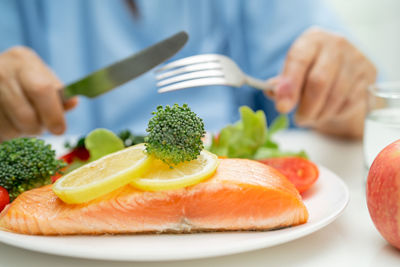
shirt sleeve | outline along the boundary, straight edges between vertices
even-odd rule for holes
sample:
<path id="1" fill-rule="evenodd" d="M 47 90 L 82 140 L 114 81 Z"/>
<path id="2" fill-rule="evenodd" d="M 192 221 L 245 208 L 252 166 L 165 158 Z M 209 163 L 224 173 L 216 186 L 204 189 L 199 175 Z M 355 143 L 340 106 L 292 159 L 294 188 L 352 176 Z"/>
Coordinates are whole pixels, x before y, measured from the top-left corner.
<path id="1" fill-rule="evenodd" d="M 346 34 L 346 31 L 330 8 L 323 1 L 315 0 L 271 0 L 267 1 L 261 0 L 254 0 L 250 1 L 243 1 L 242 13 L 243 29 L 244 50 L 246 54 L 245 71 L 251 75 L 261 79 L 267 79 L 276 75 L 281 71 L 285 57 L 292 43 L 307 29 L 312 26 L 319 26 L 325 29 Z M 262 91 L 254 91 L 254 104 L 256 109 L 262 109 L 266 111 L 269 120 L 278 115 L 272 102 L 264 97 Z"/>
<path id="2" fill-rule="evenodd" d="M 19 3 L 17 0 L 2 0 L 0 3 L 0 53 L 9 48 L 13 46 L 26 44 L 25 43 L 23 29 L 18 7 Z"/>

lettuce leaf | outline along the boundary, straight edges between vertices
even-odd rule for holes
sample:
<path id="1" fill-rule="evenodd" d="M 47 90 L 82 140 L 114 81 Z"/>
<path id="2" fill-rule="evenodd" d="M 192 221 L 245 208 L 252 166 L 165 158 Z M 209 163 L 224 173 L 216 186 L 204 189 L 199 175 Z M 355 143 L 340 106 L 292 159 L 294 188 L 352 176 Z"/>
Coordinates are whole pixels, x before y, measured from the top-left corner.
<path id="1" fill-rule="evenodd" d="M 242 119 L 233 125 L 229 125 L 221 130 L 218 138 L 213 138 L 213 141 L 209 150 L 217 155 L 225 157 L 244 158 L 250 158 L 255 154 L 259 147 L 265 143 L 266 137 L 266 118 L 264 112 L 262 111 L 253 112 L 249 107 L 243 105 L 239 110 Z"/>
<path id="2" fill-rule="evenodd" d="M 211 145 L 208 149 L 209 151 L 222 157 L 258 159 L 265 158 L 287 156 L 298 156 L 307 158 L 305 151 L 295 152 L 281 151 L 278 144 L 272 140 L 272 136 L 278 132 L 287 129 L 289 125 L 289 118 L 285 115 L 280 115 L 274 120 L 268 128 L 265 113 L 261 110 L 255 112 L 245 105 L 239 108 L 240 116 L 240 120 L 233 125 L 229 125 L 222 129 L 218 136 L 213 136 Z"/>

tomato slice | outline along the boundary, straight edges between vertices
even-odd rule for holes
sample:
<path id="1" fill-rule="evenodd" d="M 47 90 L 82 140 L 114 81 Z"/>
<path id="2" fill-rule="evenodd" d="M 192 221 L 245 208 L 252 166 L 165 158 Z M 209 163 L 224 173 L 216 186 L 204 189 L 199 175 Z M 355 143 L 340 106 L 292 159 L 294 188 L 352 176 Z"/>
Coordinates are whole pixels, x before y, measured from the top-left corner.
<path id="1" fill-rule="evenodd" d="M 73 162 L 76 158 L 80 160 L 84 161 L 88 160 L 90 156 L 89 152 L 86 148 L 82 147 L 77 147 L 68 153 L 62 156 L 60 159 L 62 159 L 67 163 L 69 164 Z"/>
<path id="2" fill-rule="evenodd" d="M 68 167 L 69 166 L 67 166 L 63 168 L 57 173 L 51 177 L 51 182 L 53 183 L 63 176 L 64 175 L 60 173 L 62 173 L 66 172 L 66 171 Z"/>
<path id="3" fill-rule="evenodd" d="M 10 200 L 8 191 L 4 188 L 0 186 L 0 213 L 3 210 L 6 205 L 10 203 Z"/>
<path id="4" fill-rule="evenodd" d="M 292 182 L 300 193 L 301 193 L 309 189 L 317 180 L 319 175 L 319 171 L 316 165 L 310 161 L 302 158 L 296 157 L 282 157 L 278 158 L 271 158 L 258 160 L 261 162 L 274 168 L 278 170 L 288 178 L 288 180 Z"/>

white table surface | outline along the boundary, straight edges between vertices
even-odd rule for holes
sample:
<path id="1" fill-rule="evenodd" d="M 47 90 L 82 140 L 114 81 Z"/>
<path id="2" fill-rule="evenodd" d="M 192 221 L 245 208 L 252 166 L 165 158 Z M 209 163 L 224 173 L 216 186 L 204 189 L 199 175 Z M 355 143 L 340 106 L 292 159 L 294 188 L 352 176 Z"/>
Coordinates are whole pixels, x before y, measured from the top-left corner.
<path id="1" fill-rule="evenodd" d="M 284 149 L 306 149 L 312 160 L 328 168 L 340 176 L 350 189 L 350 202 L 343 214 L 335 221 L 326 227 L 306 237 L 277 246 L 240 254 L 197 260 L 170 262 L 118 262 L 90 260 L 49 255 L 17 248 L 0 243 L 0 266 L 29 266 L 33 267 L 54 266 L 74 266 L 96 267 L 111 266 L 115 267 L 136 266 L 148 267 L 153 266 L 195 266 L 286 266 L 325 266 L 400 266 L 400 251 L 393 248 L 380 236 L 370 219 L 365 200 L 365 180 L 366 174 L 363 163 L 362 143 L 358 142 L 333 139 L 316 133 L 305 131 L 290 131 L 279 134 L 276 138 Z"/>

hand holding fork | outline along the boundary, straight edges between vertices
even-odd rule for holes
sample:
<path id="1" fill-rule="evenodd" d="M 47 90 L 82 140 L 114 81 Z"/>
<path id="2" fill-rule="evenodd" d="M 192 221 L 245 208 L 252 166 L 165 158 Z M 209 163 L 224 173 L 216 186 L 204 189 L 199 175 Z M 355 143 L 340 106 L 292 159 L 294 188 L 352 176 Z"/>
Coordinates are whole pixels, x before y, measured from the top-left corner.
<path id="1" fill-rule="evenodd" d="M 259 80 L 244 74 L 234 62 L 225 56 L 219 55 L 202 55 L 185 58 L 168 64 L 160 69 L 157 76 L 160 93 L 192 87 L 211 85 L 225 85 L 237 87 L 247 84 L 255 88 L 263 90 L 269 96 L 273 97 L 277 110 L 283 113 L 289 112 L 297 106 L 295 120 L 298 125 L 310 127 L 334 135 L 355 138 L 362 138 L 367 99 L 367 88 L 376 81 L 376 69 L 372 62 L 345 38 L 337 34 L 316 27 L 312 27 L 304 32 L 292 45 L 287 54 L 282 72 L 279 76 L 265 81 Z"/>

